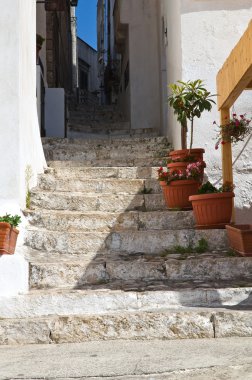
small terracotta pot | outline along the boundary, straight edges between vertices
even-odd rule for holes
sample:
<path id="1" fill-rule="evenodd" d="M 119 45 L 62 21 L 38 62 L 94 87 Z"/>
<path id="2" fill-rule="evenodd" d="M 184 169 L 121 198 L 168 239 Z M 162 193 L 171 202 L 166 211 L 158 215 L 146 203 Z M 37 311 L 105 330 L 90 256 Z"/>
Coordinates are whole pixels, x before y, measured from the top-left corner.
<path id="1" fill-rule="evenodd" d="M 173 171 L 177 171 L 177 170 L 185 172 L 188 164 L 190 163 L 188 162 L 171 162 L 173 163 L 168 163 L 167 166 L 170 172 L 172 173 Z"/>
<path id="2" fill-rule="evenodd" d="M 172 160 L 180 159 L 184 159 L 185 157 L 189 155 L 194 157 L 195 158 L 195 162 L 201 160 L 203 160 L 203 155 L 205 152 L 205 150 L 201 148 L 193 148 L 195 149 L 191 149 L 175 150 L 169 153 L 169 157 L 170 156 Z"/>
<path id="3" fill-rule="evenodd" d="M 173 162 L 175 163 L 171 163 L 167 164 L 167 166 L 170 172 L 173 173 L 175 171 L 181 171 L 185 173 L 186 173 L 186 170 L 187 166 L 192 162 Z M 203 166 L 201 175 L 198 181 L 201 185 L 202 184 L 204 177 L 204 168 Z"/>
<path id="4" fill-rule="evenodd" d="M 216 193 L 204 194 L 192 195 L 189 199 L 192 203 L 194 215 L 196 222 L 196 227 L 200 229 L 217 228 L 225 228 L 226 224 L 230 223 L 232 215 L 232 199 L 234 196 L 234 192 L 226 192 L 222 193 Z"/>
<path id="5" fill-rule="evenodd" d="M 19 232 L 16 228 L 11 227 L 10 223 L 0 222 L 0 254 L 14 254 L 16 245 L 16 243 Z"/>
<path id="6" fill-rule="evenodd" d="M 236 251 L 242 256 L 252 256 L 252 225 L 226 225 L 227 233 L 230 245 L 230 247 Z"/>
<path id="7" fill-rule="evenodd" d="M 193 194 L 196 194 L 200 185 L 197 181 L 193 180 L 180 180 L 176 181 L 173 181 L 168 185 L 162 187 L 165 201 L 168 208 L 191 209 L 192 209 L 191 203 L 189 201 L 189 196 Z"/>

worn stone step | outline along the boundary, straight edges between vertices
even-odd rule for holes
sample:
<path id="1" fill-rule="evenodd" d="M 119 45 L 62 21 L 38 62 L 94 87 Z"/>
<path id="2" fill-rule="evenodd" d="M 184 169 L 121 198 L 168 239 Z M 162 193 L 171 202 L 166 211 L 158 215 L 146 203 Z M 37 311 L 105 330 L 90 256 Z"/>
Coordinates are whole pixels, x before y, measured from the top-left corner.
<path id="1" fill-rule="evenodd" d="M 194 220 L 192 212 L 180 211 L 175 212 L 167 211 L 146 212 L 136 211 L 132 211 L 121 213 L 106 212 L 94 211 L 85 213 L 65 211 L 38 210 L 34 211 L 26 210 L 25 214 L 30 224 L 39 228 L 47 229 L 57 231 L 102 231 L 106 232 L 128 230 L 143 230 L 178 229 L 193 228 L 194 224 Z"/>
<path id="2" fill-rule="evenodd" d="M 118 179 L 108 178 L 100 179 L 70 178 L 56 178 L 51 174 L 44 174 L 39 176 L 38 183 L 38 187 L 40 190 L 82 192 L 104 193 L 121 194 L 143 194 L 147 192 L 154 193 L 161 193 L 161 188 L 158 181 L 154 179 Z"/>
<path id="3" fill-rule="evenodd" d="M 125 291 L 136 288 L 141 291 L 154 290 L 164 290 L 184 288 L 190 287 L 192 289 L 205 286 L 207 288 L 219 285 L 221 281 L 230 287 L 252 286 L 252 262 L 249 258 L 233 257 L 229 257 L 225 252 L 198 254 L 193 253 L 185 255 L 175 253 L 164 256 L 139 255 L 133 256 L 125 254 L 103 255 L 101 255 L 89 260 L 85 260 L 81 255 L 74 257 L 70 255 L 63 255 L 42 253 L 32 252 L 27 257 L 30 267 L 30 287 L 39 289 L 44 288 L 84 288 L 91 285 L 107 284 L 106 286 L 111 289 L 120 289 Z"/>
<path id="4" fill-rule="evenodd" d="M 158 151 L 135 151 L 131 148 L 126 150 L 113 149 L 113 150 L 106 149 L 102 149 L 90 150 L 86 152 L 82 150 L 66 149 L 58 149 L 44 149 L 46 159 L 49 161 L 55 160 L 58 161 L 62 160 L 83 161 L 93 161 L 98 160 L 102 162 L 101 160 L 118 160 L 118 159 L 126 161 L 129 160 L 136 160 L 146 158 L 144 159 L 149 159 L 149 162 L 153 162 L 150 160 L 153 159 L 153 160 L 166 158 L 167 153 L 166 150 Z"/>
<path id="5" fill-rule="evenodd" d="M 152 339 L 164 339 L 168 340 L 175 339 L 221 338 L 228 337 L 252 337 L 252 315 L 251 311 L 241 311 L 221 309 L 214 309 L 194 308 L 192 309 L 174 310 L 147 312 L 140 312 L 134 311 L 130 312 L 110 313 L 99 315 L 95 314 L 91 315 L 56 315 L 44 317 L 5 319 L 0 319 L 0 344 L 14 344 L 59 343 L 74 343 L 95 340 L 122 339 L 126 340 L 133 339 L 143 340 Z"/>
<path id="6" fill-rule="evenodd" d="M 44 209 L 78 211 L 86 212 L 91 211 L 116 212 L 120 212 L 137 210 L 150 211 L 163 210 L 167 209 L 162 194 L 125 194 L 118 194 L 88 193 L 84 194 L 80 192 L 74 192 L 70 193 L 53 191 L 54 192 L 33 190 L 31 198 L 31 208 L 42 208 Z"/>
<path id="7" fill-rule="evenodd" d="M 168 150 L 166 146 L 157 146 L 139 145 L 141 146 L 133 145 L 121 145 L 117 146 L 108 144 L 92 146 L 92 145 L 71 144 L 64 146 L 57 146 L 52 147 L 44 144 L 44 151 L 49 157 L 50 153 L 54 153 L 65 158 L 66 153 L 70 155 L 76 154 L 77 155 L 81 155 L 81 159 L 85 159 L 87 160 L 94 159 L 98 159 L 105 158 L 103 159 L 113 158 L 117 159 L 118 157 L 127 158 L 133 154 L 134 158 L 138 158 L 147 157 L 145 158 L 154 157 L 167 156 Z"/>
<path id="8" fill-rule="evenodd" d="M 52 168 L 50 167 L 45 170 L 45 173 L 53 175 L 57 178 L 78 178 L 89 179 L 98 178 L 102 179 L 106 178 L 125 179 L 157 179 L 157 173 L 158 167 L 96 167 L 98 168 L 90 167 L 71 167 Z"/>
<path id="9" fill-rule="evenodd" d="M 134 129 L 136 130 L 128 129 L 106 129 L 102 128 L 94 130 L 94 127 L 92 130 L 86 131 L 78 127 L 73 127 L 67 129 L 67 134 L 68 138 L 79 139 L 88 139 L 92 140 L 101 139 L 107 140 L 114 139 L 118 139 L 120 140 L 124 138 L 127 139 L 131 137 L 139 136 L 143 136 L 149 138 L 154 138 L 158 136 L 157 130 L 152 128 Z"/>
<path id="10" fill-rule="evenodd" d="M 184 247 L 193 246 L 197 245 L 199 240 L 203 238 L 208 242 L 210 250 L 222 250 L 227 248 L 226 230 L 196 230 L 192 229 L 174 230 L 159 230 L 137 231 L 99 232 L 59 232 L 42 229 L 38 229 L 34 227 L 27 228 L 25 240 L 26 245 L 38 250 L 44 250 L 50 252 L 57 252 L 73 254 L 82 254 L 91 257 L 97 254 L 101 254 L 104 250 L 123 251 L 133 254 L 138 253 L 160 254 L 168 249 L 172 249 L 177 245 Z"/>
<path id="11" fill-rule="evenodd" d="M 128 146 L 134 147 L 135 146 L 149 148 L 164 148 L 171 149 L 171 145 L 166 137 L 142 137 L 129 136 L 120 138 L 107 140 L 97 138 L 96 140 L 89 140 L 65 138 L 50 138 L 48 137 L 42 138 L 44 148 L 67 148 L 72 146 L 81 145 L 85 150 L 85 147 L 92 148 L 99 147 L 107 147 L 107 149 L 123 147 Z"/>
<path id="12" fill-rule="evenodd" d="M 51 167 L 55 168 L 80 167 L 138 167 L 157 167 L 164 166 L 166 162 L 166 158 L 140 158 L 136 159 L 132 157 L 128 159 L 121 158 L 115 159 L 105 159 L 83 160 L 85 161 L 75 160 L 73 156 L 73 160 L 47 160 L 47 164 Z"/>
<path id="13" fill-rule="evenodd" d="M 186 309 L 195 307 L 210 308 L 224 307 L 230 310 L 249 310 L 252 317 L 251 305 L 252 307 L 251 286 L 237 288 L 226 285 L 223 287 L 209 287 L 189 288 L 171 288 L 148 290 L 143 292 L 135 290 L 124 291 L 118 289 L 112 290 L 103 285 L 97 288 L 82 290 L 66 290 L 62 289 L 40 290 L 32 290 L 29 294 L 8 298 L 1 297 L 0 310 L 0 324 L 2 318 L 23 318 L 46 317 L 52 315 L 66 316 L 91 315 L 103 315 L 109 313 L 115 313 L 119 315 L 122 313 L 133 312 L 143 313 L 148 312 L 158 312 L 176 310 L 185 310 L 186 317 Z"/>
<path id="14" fill-rule="evenodd" d="M 108 119 L 105 117 L 102 121 L 99 117 L 98 120 L 92 119 L 93 118 L 88 119 L 76 117 L 77 118 L 71 118 L 68 123 L 68 129 L 71 130 L 76 130 L 86 132 L 98 132 L 106 130 L 111 130 L 113 131 L 118 130 L 122 130 L 122 131 L 126 130 L 130 131 L 130 122 L 124 121 L 116 121 Z"/>

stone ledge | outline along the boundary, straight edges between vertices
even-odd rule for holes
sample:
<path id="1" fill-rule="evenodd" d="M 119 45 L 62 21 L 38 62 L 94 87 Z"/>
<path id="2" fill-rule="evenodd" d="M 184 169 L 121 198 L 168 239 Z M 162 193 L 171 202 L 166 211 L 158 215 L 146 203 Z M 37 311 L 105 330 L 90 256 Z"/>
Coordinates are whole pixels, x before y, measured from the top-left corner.
<path id="1" fill-rule="evenodd" d="M 111 314 L 96 316 L 54 316 L 46 318 L 10 319 L 0 319 L 0 344 L 66 343 L 81 342 L 94 340 L 133 339 L 139 340 L 162 339 L 168 340 L 181 339 L 191 339 L 225 337 L 252 337 L 252 325 L 251 312 L 230 311 L 193 310 L 187 311 L 175 311 L 155 313 L 131 313 Z"/>

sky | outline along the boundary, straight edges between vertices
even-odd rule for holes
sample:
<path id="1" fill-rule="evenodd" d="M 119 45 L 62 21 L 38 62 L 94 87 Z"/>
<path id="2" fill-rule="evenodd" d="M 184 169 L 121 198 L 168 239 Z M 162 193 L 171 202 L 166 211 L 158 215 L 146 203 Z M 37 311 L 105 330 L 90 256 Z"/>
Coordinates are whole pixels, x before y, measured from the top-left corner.
<path id="1" fill-rule="evenodd" d="M 79 0 L 78 5 L 76 10 L 77 22 L 77 32 L 78 36 L 94 48 L 97 48 L 96 25 L 97 0 Z"/>

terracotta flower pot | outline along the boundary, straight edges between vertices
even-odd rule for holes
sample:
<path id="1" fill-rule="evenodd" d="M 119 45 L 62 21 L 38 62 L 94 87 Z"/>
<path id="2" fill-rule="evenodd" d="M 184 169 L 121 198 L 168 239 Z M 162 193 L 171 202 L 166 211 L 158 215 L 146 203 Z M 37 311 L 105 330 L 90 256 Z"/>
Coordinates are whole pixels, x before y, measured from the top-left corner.
<path id="1" fill-rule="evenodd" d="M 184 159 L 185 157 L 189 155 L 194 157 L 195 159 L 195 161 L 203 160 L 203 155 L 205 152 L 205 150 L 201 148 L 193 148 L 195 149 L 191 149 L 175 150 L 169 153 L 169 158 L 170 156 L 172 160 L 180 159 Z"/>
<path id="2" fill-rule="evenodd" d="M 252 256 L 252 225 L 231 225 L 233 226 L 226 225 L 227 233 L 229 241 L 230 247 L 239 253 L 240 255 L 245 256 Z"/>
<path id="3" fill-rule="evenodd" d="M 171 174 L 172 173 L 175 171 L 181 171 L 185 173 L 186 173 L 187 166 L 193 162 L 173 162 L 166 165 L 169 170 Z M 204 177 L 204 166 L 202 169 L 200 178 L 198 180 L 199 183 L 202 184 Z"/>
<path id="4" fill-rule="evenodd" d="M 16 245 L 17 237 L 19 233 L 19 231 L 15 228 L 11 227 L 10 223 L 0 222 L 0 254 L 14 254 Z"/>
<path id="5" fill-rule="evenodd" d="M 177 171 L 177 170 L 185 172 L 188 164 L 190 163 L 188 162 L 171 162 L 173 163 L 168 163 L 167 166 L 170 172 L 172 173 L 173 171 Z"/>
<path id="6" fill-rule="evenodd" d="M 196 222 L 196 227 L 200 229 L 217 228 L 225 228 L 226 224 L 230 223 L 232 215 L 232 199 L 234 196 L 234 192 L 226 192 L 222 193 L 216 193 L 204 194 L 192 195 L 189 199 L 192 203 L 194 215 Z"/>
<path id="7" fill-rule="evenodd" d="M 191 209 L 192 209 L 191 203 L 189 201 L 189 196 L 193 194 L 196 194 L 200 185 L 197 181 L 191 180 L 179 180 L 177 181 L 173 181 L 168 185 L 162 187 L 164 197 L 166 204 L 168 208 Z"/>
<path id="8" fill-rule="evenodd" d="M 159 181 L 159 183 L 161 187 L 166 186 L 166 182 L 164 181 Z"/>

